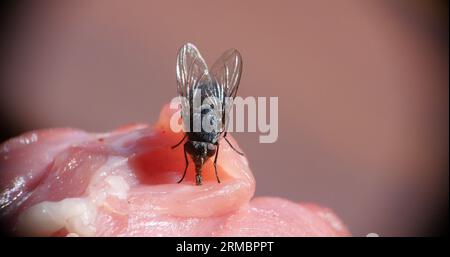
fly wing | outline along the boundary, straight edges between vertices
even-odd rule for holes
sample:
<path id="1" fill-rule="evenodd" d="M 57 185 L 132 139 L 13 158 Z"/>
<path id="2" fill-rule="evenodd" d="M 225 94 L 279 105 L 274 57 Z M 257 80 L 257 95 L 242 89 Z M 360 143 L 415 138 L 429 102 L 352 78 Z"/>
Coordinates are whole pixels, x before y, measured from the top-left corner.
<path id="1" fill-rule="evenodd" d="M 235 49 L 229 49 L 216 61 L 212 67 L 211 72 L 213 81 L 217 84 L 219 89 L 224 93 L 221 95 L 222 101 L 222 119 L 223 125 L 226 129 L 227 124 L 228 114 L 233 104 L 233 101 L 236 96 L 238 89 L 240 81 L 242 69 L 242 58 L 239 52 Z"/>
<path id="2" fill-rule="evenodd" d="M 180 48 L 177 58 L 177 66 L 176 70 L 177 76 L 177 89 L 180 97 L 181 107 L 181 113 L 184 121 L 185 131 L 192 131 L 193 117 L 194 110 L 193 109 L 193 99 L 197 93 L 200 86 L 210 84 L 211 80 L 206 63 L 197 48 L 192 43 L 187 43 Z"/>

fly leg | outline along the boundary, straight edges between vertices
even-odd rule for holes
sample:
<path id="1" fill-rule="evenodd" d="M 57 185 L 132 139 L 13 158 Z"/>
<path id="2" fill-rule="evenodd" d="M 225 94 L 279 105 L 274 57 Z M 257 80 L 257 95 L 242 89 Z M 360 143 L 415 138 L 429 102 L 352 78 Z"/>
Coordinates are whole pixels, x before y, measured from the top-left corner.
<path id="1" fill-rule="evenodd" d="M 216 151 L 214 161 L 215 174 L 217 179 L 217 182 L 220 183 L 220 180 L 218 176 L 217 167 L 217 160 L 219 149 L 219 144 L 217 141 L 216 146 Z"/>
<path id="2" fill-rule="evenodd" d="M 185 168 L 182 178 L 176 183 L 181 183 L 183 180 L 186 174 L 188 167 L 189 163 L 187 155 L 186 146 L 186 144 L 184 144 L 184 154 L 186 165 L 185 163 Z M 184 138 L 183 139 L 184 141 Z"/>
<path id="3" fill-rule="evenodd" d="M 235 148 L 229 141 L 226 137 L 227 135 L 227 131 L 225 131 L 224 136 L 224 138 L 228 144 L 229 144 L 232 149 L 240 155 L 244 156 L 244 154 L 236 149 Z"/>
<path id="4" fill-rule="evenodd" d="M 180 140 L 182 141 L 180 141 L 175 145 L 170 148 L 174 149 L 180 145 L 185 139 L 187 136 L 187 134 L 185 134 L 183 138 Z"/>

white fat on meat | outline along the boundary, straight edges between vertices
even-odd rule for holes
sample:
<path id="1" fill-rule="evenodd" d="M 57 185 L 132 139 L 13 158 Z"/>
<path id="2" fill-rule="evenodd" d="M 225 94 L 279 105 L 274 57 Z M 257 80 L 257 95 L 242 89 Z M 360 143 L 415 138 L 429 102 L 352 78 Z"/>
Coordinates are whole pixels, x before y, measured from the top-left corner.
<path id="1" fill-rule="evenodd" d="M 117 171 L 121 169 L 128 169 L 127 164 L 127 158 L 119 157 L 110 157 L 107 162 L 98 169 L 91 179 L 91 181 L 86 191 L 86 196 L 75 198 L 66 198 L 60 201 L 56 202 L 45 201 L 32 206 L 26 210 L 19 216 L 16 228 L 18 234 L 30 236 L 49 236 L 63 229 L 67 230 L 68 235 L 87 236 L 94 236 L 96 231 L 95 223 L 99 207 L 108 206 L 107 199 L 111 197 L 121 200 L 126 200 L 130 186 L 123 176 L 119 175 Z"/>

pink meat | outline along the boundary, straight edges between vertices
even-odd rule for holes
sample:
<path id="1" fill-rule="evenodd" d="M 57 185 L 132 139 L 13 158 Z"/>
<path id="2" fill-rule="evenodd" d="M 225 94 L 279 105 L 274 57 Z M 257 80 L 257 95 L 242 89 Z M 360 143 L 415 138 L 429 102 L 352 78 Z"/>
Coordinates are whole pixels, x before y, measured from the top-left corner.
<path id="1" fill-rule="evenodd" d="M 258 198 L 251 200 L 255 190 L 255 181 L 246 158 L 237 154 L 225 143 L 221 143 L 218 161 L 219 165 L 218 170 L 222 183 L 216 183 L 212 161 L 208 162 L 203 169 L 204 185 L 195 187 L 193 165 L 190 164 L 186 177 L 181 184 L 177 184 L 185 165 L 182 146 L 174 150 L 170 148 L 181 139 L 183 135 L 174 133 L 169 128 L 169 120 L 173 112 L 166 106 L 161 113 L 160 119 L 154 127 L 141 124 L 125 126 L 109 133 L 95 134 L 73 129 L 54 129 L 30 132 L 4 142 L 0 149 L 0 208 L 2 221 L 7 225 L 10 232 L 21 235 L 18 226 L 21 215 L 34 206 L 45 201 L 56 202 L 67 199 L 99 196 L 107 186 L 105 181 L 108 176 L 120 177 L 129 187 L 125 197 L 114 195 L 106 195 L 98 206 L 94 221 L 95 235 L 102 236 L 348 236 L 349 232 L 339 219 L 330 210 L 309 204 L 299 204 L 277 198 Z M 62 228 L 51 235 L 65 235 L 69 232 Z M 238 145 L 232 138 L 233 145 Z"/>

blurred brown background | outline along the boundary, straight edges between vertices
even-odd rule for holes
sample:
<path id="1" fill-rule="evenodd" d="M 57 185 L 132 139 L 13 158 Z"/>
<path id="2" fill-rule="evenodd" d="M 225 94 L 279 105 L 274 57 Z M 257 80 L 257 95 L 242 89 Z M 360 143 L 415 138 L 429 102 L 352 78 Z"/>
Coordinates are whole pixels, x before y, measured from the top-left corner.
<path id="1" fill-rule="evenodd" d="M 106 131 L 125 123 L 140 121 L 152 123 L 157 119 L 161 106 L 176 95 L 175 60 L 178 48 L 187 41 L 197 45 L 208 62 L 212 63 L 225 49 L 236 47 L 243 55 L 244 67 L 239 96 L 279 96 L 279 138 L 275 144 L 258 144 L 258 133 L 233 133 L 248 156 L 257 181 L 257 194 L 286 197 L 296 201 L 319 203 L 335 210 L 355 235 L 364 236 L 369 233 L 377 233 L 383 236 L 413 236 L 446 234 L 448 227 L 448 157 L 448 3 L 438 1 L 116 1 L 34 1 L 9 4 L 2 17 L 0 109 L 1 141 L 28 130 L 59 126 L 71 126 L 93 131 Z"/>

